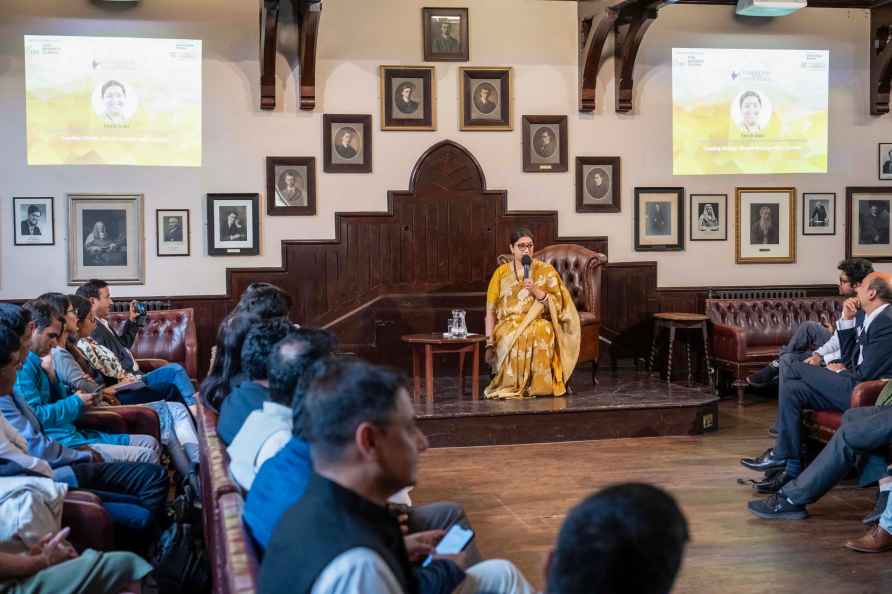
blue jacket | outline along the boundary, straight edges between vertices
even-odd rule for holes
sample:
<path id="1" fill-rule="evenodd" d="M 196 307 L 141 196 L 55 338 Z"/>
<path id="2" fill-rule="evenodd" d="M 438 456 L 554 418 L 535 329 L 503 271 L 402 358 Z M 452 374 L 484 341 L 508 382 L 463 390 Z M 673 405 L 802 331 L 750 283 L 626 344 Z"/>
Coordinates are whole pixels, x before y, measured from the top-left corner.
<path id="1" fill-rule="evenodd" d="M 839 339 L 842 353 L 841 358 L 849 370 L 842 372 L 850 376 L 857 383 L 892 376 L 892 305 L 888 306 L 873 319 L 862 339 L 863 345 L 860 351 L 856 329 L 839 330 Z M 858 364 L 859 353 L 863 356 L 862 364 Z"/>

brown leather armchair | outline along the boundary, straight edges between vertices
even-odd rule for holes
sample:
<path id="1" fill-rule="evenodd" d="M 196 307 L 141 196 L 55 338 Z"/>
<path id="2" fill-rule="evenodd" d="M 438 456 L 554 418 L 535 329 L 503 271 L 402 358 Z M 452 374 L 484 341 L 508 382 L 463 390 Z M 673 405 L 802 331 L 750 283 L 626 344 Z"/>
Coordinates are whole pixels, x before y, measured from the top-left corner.
<path id="1" fill-rule="evenodd" d="M 169 362 L 179 363 L 185 368 L 190 378 L 198 379 L 197 352 L 197 334 L 194 319 L 194 310 L 191 308 L 148 311 L 146 325 L 140 329 L 130 350 L 143 371 L 149 371 Z M 120 332 L 124 323 L 128 318 L 128 314 L 123 312 L 116 312 L 108 314 L 108 322 L 116 332 Z"/>
<path id="2" fill-rule="evenodd" d="M 575 244 L 552 244 L 535 253 L 534 257 L 551 265 L 559 272 L 565 285 L 572 296 L 580 317 L 581 327 L 581 343 L 578 363 L 592 362 L 591 378 L 593 383 L 597 383 L 597 374 L 600 351 L 599 337 L 601 324 L 600 311 L 600 293 L 602 268 L 608 258 L 603 254 L 592 251 Z"/>
<path id="3" fill-rule="evenodd" d="M 71 528 L 69 540 L 78 551 L 82 551 L 88 548 L 99 550 L 114 550 L 114 535 L 111 517 L 103 506 L 99 497 L 90 491 L 72 490 L 67 493 L 63 504 L 62 517 L 62 525 Z"/>
<path id="4" fill-rule="evenodd" d="M 156 411 L 148 407 L 140 406 L 113 406 L 115 407 L 99 408 L 86 411 L 75 423 L 78 428 L 99 430 L 107 433 L 147 435 L 151 436 L 160 442 L 160 422 Z"/>

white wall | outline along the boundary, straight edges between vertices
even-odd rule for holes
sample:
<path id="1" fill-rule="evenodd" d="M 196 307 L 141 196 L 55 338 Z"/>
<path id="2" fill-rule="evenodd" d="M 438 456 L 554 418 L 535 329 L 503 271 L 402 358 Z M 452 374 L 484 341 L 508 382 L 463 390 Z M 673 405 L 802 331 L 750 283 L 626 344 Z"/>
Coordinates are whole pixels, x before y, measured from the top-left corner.
<path id="1" fill-rule="evenodd" d="M 147 285 L 115 288 L 115 295 L 213 294 L 224 292 L 226 266 L 279 266 L 282 238 L 333 238 L 334 211 L 385 209 L 387 189 L 406 189 L 411 166 L 426 148 L 445 137 L 459 141 L 475 154 L 485 171 L 489 188 L 508 189 L 510 209 L 558 209 L 561 235 L 608 235 L 611 261 L 658 260 L 660 286 L 821 283 L 833 280 L 833 263 L 844 255 L 844 186 L 876 184 L 876 142 L 892 140 L 892 119 L 867 116 L 867 15 L 865 11 L 809 9 L 791 17 L 757 22 L 737 20 L 729 7 L 674 6 L 664 9 L 646 36 L 636 67 L 636 113 L 622 116 L 614 113 L 612 61 L 605 65 L 599 81 L 599 110 L 594 114 L 577 113 L 577 4 L 539 0 L 326 0 L 321 22 L 317 70 L 317 110 L 309 114 L 296 109 L 294 73 L 280 55 L 278 107 L 274 113 L 259 111 L 257 3 L 243 0 L 153 0 L 125 10 L 108 10 L 92 3 L 42 0 L 4 0 L 0 5 L 0 156 L 0 298 L 24 298 L 48 290 L 65 290 L 67 251 L 65 194 L 77 192 L 145 193 Z M 23 34 L 118 35 L 199 38 L 204 42 L 204 160 L 201 168 L 153 168 L 96 166 L 28 167 L 25 162 Z M 673 177 L 671 173 L 671 47 L 786 47 L 831 49 L 830 174 L 824 175 Z M 688 193 L 728 193 L 731 207 L 735 185 L 795 186 L 798 191 L 832 191 L 838 193 L 836 237 L 797 237 L 797 264 L 734 266 L 733 219 L 729 222 L 729 242 L 687 243 L 684 253 L 637 253 L 633 251 L 632 196 L 635 185 L 684 186 Z M 261 257 L 206 257 L 204 197 L 207 192 L 264 192 L 264 158 L 268 155 L 317 157 L 317 217 L 262 217 Z M 470 6 L 471 63 L 437 63 L 437 132 L 381 132 L 377 69 L 380 64 L 422 64 L 420 17 L 422 5 Z M 521 114 L 568 114 L 571 162 L 576 155 L 621 155 L 623 212 L 615 214 L 575 214 L 573 171 L 559 174 L 521 173 Z M 465 65 L 514 67 L 514 132 L 458 132 L 458 67 Z M 372 113 L 375 132 L 372 175 L 323 174 L 321 170 L 321 113 Z M 11 196 L 50 195 L 56 196 L 56 246 L 13 247 Z M 191 208 L 192 256 L 188 258 L 155 258 L 155 208 Z"/>

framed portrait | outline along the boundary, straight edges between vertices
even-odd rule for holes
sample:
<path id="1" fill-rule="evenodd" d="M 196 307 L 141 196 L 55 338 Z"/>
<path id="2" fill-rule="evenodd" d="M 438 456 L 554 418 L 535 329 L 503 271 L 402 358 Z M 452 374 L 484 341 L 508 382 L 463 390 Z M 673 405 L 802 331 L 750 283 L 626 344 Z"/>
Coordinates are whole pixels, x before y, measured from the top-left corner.
<path id="1" fill-rule="evenodd" d="M 726 194 L 690 194 L 690 241 L 722 241 L 727 240 L 727 204 L 728 198 Z"/>
<path id="2" fill-rule="evenodd" d="M 189 209 L 156 209 L 156 255 L 160 257 L 171 256 L 190 256 L 190 232 Z"/>
<path id="3" fill-rule="evenodd" d="M 315 157 L 266 157 L 267 195 L 267 214 L 273 216 L 291 215 L 306 216 L 316 215 L 316 194 Z M 360 128 L 356 124 L 354 129 Z"/>
<path id="4" fill-rule="evenodd" d="M 567 116 L 529 115 L 524 115 L 522 136 L 523 148 L 523 172 L 568 172 L 568 159 Z"/>
<path id="5" fill-rule="evenodd" d="M 512 130 L 512 107 L 513 99 L 511 87 L 512 68 L 475 68 L 461 67 L 460 72 L 460 93 L 460 130 Z"/>
<path id="6" fill-rule="evenodd" d="M 436 129 L 435 104 L 435 79 L 433 67 L 417 66 L 392 66 L 382 65 L 380 69 L 381 130 L 407 130 L 430 131 Z"/>
<path id="7" fill-rule="evenodd" d="M 13 197 L 14 245 L 54 245 L 54 197 Z"/>
<path id="8" fill-rule="evenodd" d="M 469 58 L 469 31 L 468 8 L 432 8 L 424 7 L 422 11 L 423 43 L 424 60 L 428 62 L 437 61 L 444 61 L 467 62 Z"/>
<path id="9" fill-rule="evenodd" d="M 795 263 L 796 232 L 795 217 L 796 212 L 795 189 L 791 187 L 781 188 L 737 188 L 736 189 L 736 264 L 755 263 Z"/>
<path id="10" fill-rule="evenodd" d="M 634 207 L 635 251 L 680 251 L 684 249 L 684 187 L 636 187 L 634 191 L 635 202 Z"/>
<path id="11" fill-rule="evenodd" d="M 846 187 L 846 258 L 857 257 L 867 258 L 874 262 L 892 262 L 892 240 L 890 240 L 890 211 L 892 211 L 892 187 Z"/>
<path id="12" fill-rule="evenodd" d="M 81 284 L 92 278 L 100 278 L 111 284 L 143 284 L 145 280 L 143 194 L 120 195 L 116 194 L 69 194 L 67 198 L 68 204 L 68 285 Z"/>
<path id="13" fill-rule="evenodd" d="M 223 256 L 258 255 L 260 239 L 259 210 L 259 194 L 207 194 L 208 254 L 212 256 Z"/>
<path id="14" fill-rule="evenodd" d="M 328 173 L 370 173 L 372 169 L 372 148 L 371 115 L 323 114 L 323 170 Z"/>
<path id="15" fill-rule="evenodd" d="M 892 180 L 892 143 L 878 143 L 878 178 L 881 180 Z"/>
<path id="16" fill-rule="evenodd" d="M 576 157 L 575 165 L 576 169 L 576 212 L 620 212 L 620 157 Z"/>
<path id="17" fill-rule="evenodd" d="M 803 193 L 802 198 L 802 235 L 836 235 L 836 193 Z"/>

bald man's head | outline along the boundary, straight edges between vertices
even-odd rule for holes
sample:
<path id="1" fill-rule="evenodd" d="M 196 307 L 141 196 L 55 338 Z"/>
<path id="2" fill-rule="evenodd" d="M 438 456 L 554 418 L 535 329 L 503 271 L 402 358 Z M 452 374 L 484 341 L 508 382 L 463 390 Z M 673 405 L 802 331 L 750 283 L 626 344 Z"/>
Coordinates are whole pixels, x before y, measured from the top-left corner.
<path id="1" fill-rule="evenodd" d="M 866 277 L 857 290 L 858 297 L 862 308 L 868 313 L 883 304 L 892 303 L 892 274 L 881 272 L 872 272 Z"/>

